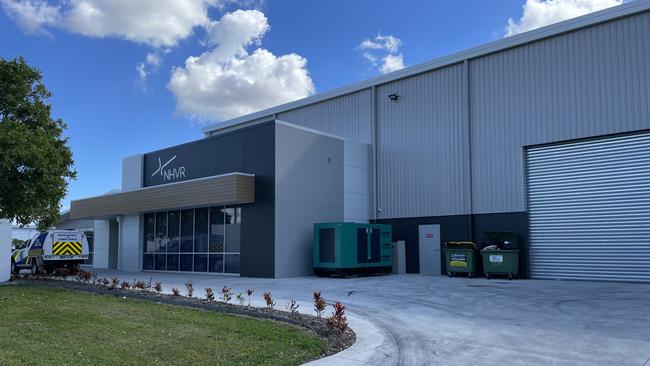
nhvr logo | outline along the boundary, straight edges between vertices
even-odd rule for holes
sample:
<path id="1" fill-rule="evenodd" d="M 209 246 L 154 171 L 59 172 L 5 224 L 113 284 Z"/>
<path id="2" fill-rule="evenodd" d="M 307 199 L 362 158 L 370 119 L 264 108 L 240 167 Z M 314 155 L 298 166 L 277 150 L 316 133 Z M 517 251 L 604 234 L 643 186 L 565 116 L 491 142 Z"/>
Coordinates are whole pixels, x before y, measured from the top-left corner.
<path id="1" fill-rule="evenodd" d="M 163 165 L 159 156 L 158 160 L 159 166 L 157 170 L 150 176 L 153 177 L 157 174 L 160 174 L 164 181 L 170 181 L 182 178 L 185 178 L 185 166 L 174 168 L 165 169 L 172 161 L 176 159 L 177 155 L 175 155 L 165 163 Z"/>

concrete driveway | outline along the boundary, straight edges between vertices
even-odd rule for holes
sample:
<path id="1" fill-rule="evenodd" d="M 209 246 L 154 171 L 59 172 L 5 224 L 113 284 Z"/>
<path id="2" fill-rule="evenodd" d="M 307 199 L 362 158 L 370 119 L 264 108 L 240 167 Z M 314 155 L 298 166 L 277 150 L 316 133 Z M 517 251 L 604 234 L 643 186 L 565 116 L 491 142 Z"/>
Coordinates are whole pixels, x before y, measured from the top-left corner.
<path id="1" fill-rule="evenodd" d="M 336 279 L 309 277 L 286 279 L 263 279 L 187 274 L 106 272 L 98 271 L 100 277 L 162 281 L 165 292 L 170 292 L 172 286 L 184 289 L 185 280 L 191 280 L 201 297 L 205 287 L 219 288 L 225 284 L 237 291 L 253 288 L 255 305 L 263 306 L 262 293 L 270 290 L 279 307 L 283 307 L 289 298 L 295 298 L 301 305 L 299 311 L 312 314 L 311 295 L 314 290 L 320 290 L 328 301 L 340 300 L 347 306 L 350 324 L 357 333 L 358 340 L 351 348 L 332 357 L 313 362 L 314 365 L 535 365 L 617 365 L 650 366 L 650 285 L 613 283 L 520 280 L 515 281 L 399 275 L 345 279 Z"/>

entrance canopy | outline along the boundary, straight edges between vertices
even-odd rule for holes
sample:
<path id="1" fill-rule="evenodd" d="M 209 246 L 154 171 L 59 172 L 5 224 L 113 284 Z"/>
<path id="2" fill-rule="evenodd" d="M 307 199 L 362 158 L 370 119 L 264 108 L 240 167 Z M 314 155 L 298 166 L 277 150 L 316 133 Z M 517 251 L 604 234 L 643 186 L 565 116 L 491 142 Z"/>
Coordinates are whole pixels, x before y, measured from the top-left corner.
<path id="1" fill-rule="evenodd" d="M 71 201 L 70 218 L 75 219 L 104 218 L 117 215 L 134 214 L 142 212 L 161 210 L 173 208 L 194 207 L 213 205 L 233 205 L 254 203 L 254 175 L 234 172 L 226 174 L 161 185 L 143 188 L 130 191 Z"/>

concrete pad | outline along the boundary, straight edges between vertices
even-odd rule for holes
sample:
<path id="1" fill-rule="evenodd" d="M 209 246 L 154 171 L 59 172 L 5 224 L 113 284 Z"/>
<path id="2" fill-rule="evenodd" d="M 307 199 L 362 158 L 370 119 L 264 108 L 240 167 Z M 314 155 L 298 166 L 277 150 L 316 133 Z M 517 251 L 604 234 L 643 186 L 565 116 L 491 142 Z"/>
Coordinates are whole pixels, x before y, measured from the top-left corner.
<path id="1" fill-rule="evenodd" d="M 192 280 L 197 296 L 203 296 L 204 287 L 212 287 L 216 292 L 224 285 L 231 286 L 236 294 L 250 288 L 254 290 L 253 305 L 263 306 L 262 292 L 270 291 L 276 300 L 276 308 L 283 308 L 290 298 L 296 299 L 300 305 L 299 311 L 313 314 L 311 298 L 313 291 L 320 290 L 328 303 L 339 299 L 347 306 L 350 324 L 357 334 L 357 344 L 334 356 L 310 363 L 314 365 L 344 364 L 349 365 L 504 365 L 621 365 L 642 366 L 650 363 L 650 285 L 644 284 L 525 280 L 514 281 L 403 275 L 342 279 L 307 277 L 280 279 L 261 279 L 210 275 L 163 273 L 132 273 L 98 270 L 99 277 L 117 277 L 123 280 L 161 281 L 165 292 L 170 293 L 173 286 L 184 291 L 184 281 Z M 325 315 L 332 313 L 329 307 Z"/>

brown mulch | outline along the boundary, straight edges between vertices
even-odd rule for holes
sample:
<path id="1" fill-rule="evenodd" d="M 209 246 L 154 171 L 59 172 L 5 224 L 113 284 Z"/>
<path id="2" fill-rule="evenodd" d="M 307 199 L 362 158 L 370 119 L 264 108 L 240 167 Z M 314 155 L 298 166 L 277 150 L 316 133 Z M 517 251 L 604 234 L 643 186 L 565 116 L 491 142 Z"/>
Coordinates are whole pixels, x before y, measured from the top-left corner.
<path id="1" fill-rule="evenodd" d="M 327 325 L 326 319 L 299 313 L 290 314 L 290 312 L 267 308 L 251 307 L 217 301 L 210 301 L 193 297 L 177 296 L 166 294 L 161 294 L 151 291 L 115 288 L 92 283 L 72 281 L 54 277 L 39 277 L 35 278 L 29 277 L 14 277 L 13 281 L 20 283 L 31 284 L 61 288 L 100 294 L 104 294 L 172 305 L 183 306 L 236 315 L 273 320 L 299 327 L 317 336 L 325 341 L 326 347 L 321 357 L 329 356 L 349 348 L 356 340 L 356 335 L 349 326 L 344 332 L 334 329 L 330 329 Z"/>

